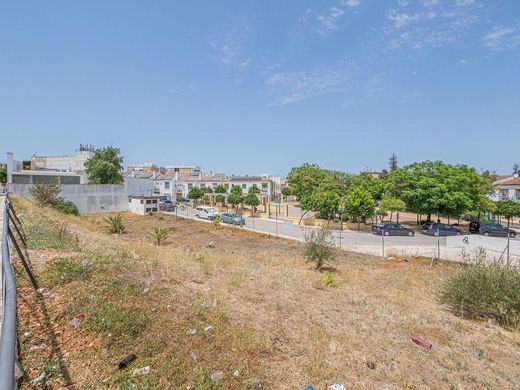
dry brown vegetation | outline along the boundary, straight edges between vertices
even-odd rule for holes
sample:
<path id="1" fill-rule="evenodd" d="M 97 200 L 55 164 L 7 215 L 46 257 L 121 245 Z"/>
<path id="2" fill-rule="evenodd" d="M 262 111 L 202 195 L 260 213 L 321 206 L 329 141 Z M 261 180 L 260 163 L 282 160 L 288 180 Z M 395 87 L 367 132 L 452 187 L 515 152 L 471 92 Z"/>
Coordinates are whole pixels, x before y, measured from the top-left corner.
<path id="1" fill-rule="evenodd" d="M 19 275 L 19 333 L 32 332 L 31 336 L 21 339 L 21 354 L 27 373 L 26 383 L 45 370 L 48 379 L 34 386 L 41 388 L 57 388 L 73 383 L 78 388 L 227 389 L 257 388 L 261 380 L 264 389 L 301 389 L 309 383 L 321 390 L 334 383 L 343 383 L 350 389 L 434 389 L 520 388 L 520 338 L 518 332 L 509 331 L 489 323 L 464 319 L 437 304 L 436 292 L 453 265 L 441 263 L 430 269 L 428 260 L 414 259 L 383 260 L 379 258 L 343 252 L 332 270 L 320 273 L 304 260 L 302 243 L 268 237 L 250 232 L 161 215 L 143 217 L 126 215 L 126 230 L 122 236 L 108 235 L 102 215 L 75 217 L 35 208 L 26 202 L 17 201 L 29 239 L 32 263 L 40 282 L 48 290 L 40 299 Z M 149 235 L 153 227 L 170 227 L 169 240 L 162 246 L 154 245 Z M 117 370 L 117 364 L 127 353 L 136 353 L 137 359 L 124 370 Z M 434 345 L 431 351 L 413 343 L 411 336 L 423 337 Z M 150 374 L 132 377 L 132 369 L 150 365 Z M 78 312 L 87 315 L 77 328 L 68 323 Z M 223 378 L 216 382 L 209 378 L 214 371 L 223 371 Z"/>

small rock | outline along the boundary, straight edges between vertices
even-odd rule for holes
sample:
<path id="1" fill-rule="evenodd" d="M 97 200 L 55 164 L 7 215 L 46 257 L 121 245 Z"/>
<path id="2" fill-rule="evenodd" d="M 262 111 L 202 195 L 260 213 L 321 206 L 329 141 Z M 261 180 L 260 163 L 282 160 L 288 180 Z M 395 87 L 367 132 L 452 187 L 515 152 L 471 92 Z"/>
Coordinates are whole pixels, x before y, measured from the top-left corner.
<path id="1" fill-rule="evenodd" d="M 45 294 L 48 290 L 45 288 L 40 288 L 36 291 L 40 294 Z"/>
<path id="2" fill-rule="evenodd" d="M 208 302 L 204 301 L 201 305 L 201 306 L 203 309 L 207 309 L 211 306 L 210 305 Z"/>
<path id="3" fill-rule="evenodd" d="M 205 327 L 204 326 L 204 331 L 207 332 L 213 328 L 211 327 L 213 326 L 209 325 Z"/>
<path id="4" fill-rule="evenodd" d="M 46 344 L 42 344 L 37 346 L 32 346 L 29 348 L 29 352 L 31 352 L 42 349 L 47 347 Z"/>
<path id="5" fill-rule="evenodd" d="M 36 384 L 42 381 L 46 378 L 46 373 L 44 372 L 43 371 L 40 375 L 34 378 L 30 381 L 30 384 Z"/>
<path id="6" fill-rule="evenodd" d="M 211 375 L 211 379 L 214 381 L 218 381 L 222 379 L 224 375 L 224 373 L 222 371 L 218 370 L 216 371 L 214 371 Z"/>
<path id="7" fill-rule="evenodd" d="M 190 354 L 191 357 L 194 362 L 198 361 L 197 360 L 197 358 L 194 352 L 191 351 Z"/>
<path id="8" fill-rule="evenodd" d="M 329 387 L 329 390 L 346 390 L 346 387 L 342 384 L 334 384 Z"/>
<path id="9" fill-rule="evenodd" d="M 386 258 L 388 259 L 386 260 L 395 260 L 395 257 L 391 256 Z"/>
<path id="10" fill-rule="evenodd" d="M 198 332 L 197 331 L 194 327 L 193 329 L 191 329 L 186 333 L 189 335 L 194 335 Z"/>
<path id="11" fill-rule="evenodd" d="M 207 243 L 206 247 L 209 248 L 214 248 L 215 246 L 213 242 L 211 241 Z"/>
<path id="12" fill-rule="evenodd" d="M 373 370 L 376 368 L 376 364 L 375 363 L 371 361 L 367 361 L 367 367 Z"/>
<path id="13" fill-rule="evenodd" d="M 234 370 L 233 377 L 235 378 L 239 378 L 240 376 L 240 374 L 238 370 L 236 370 L 235 372 Z"/>
<path id="14" fill-rule="evenodd" d="M 149 292 L 150 290 L 150 288 L 149 287 L 145 287 L 143 290 L 143 294 L 145 294 Z"/>
<path id="15" fill-rule="evenodd" d="M 32 336 L 32 333 L 30 332 L 24 332 L 23 335 L 24 338 L 26 339 Z"/>
<path id="16" fill-rule="evenodd" d="M 132 376 L 135 376 L 146 375 L 150 373 L 150 366 L 144 366 L 146 367 L 137 368 L 132 371 Z"/>
<path id="17" fill-rule="evenodd" d="M 476 356 L 479 360 L 480 359 L 483 357 L 484 353 L 482 350 L 478 350 L 473 354 L 475 354 L 475 358 Z"/>
<path id="18" fill-rule="evenodd" d="M 248 389 L 261 389 L 263 385 L 263 381 L 261 379 L 253 377 L 252 377 L 245 380 L 244 383 Z"/>

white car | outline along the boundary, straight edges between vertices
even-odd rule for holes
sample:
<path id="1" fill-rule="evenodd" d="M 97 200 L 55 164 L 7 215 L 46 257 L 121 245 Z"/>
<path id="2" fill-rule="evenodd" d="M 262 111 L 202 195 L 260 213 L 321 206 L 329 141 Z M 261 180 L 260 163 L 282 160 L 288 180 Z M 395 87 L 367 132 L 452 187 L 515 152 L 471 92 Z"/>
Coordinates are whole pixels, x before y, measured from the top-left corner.
<path id="1" fill-rule="evenodd" d="M 211 220 L 216 217 L 220 215 L 219 214 L 213 207 L 209 207 L 202 206 L 195 208 L 195 216 L 198 218 L 204 219 Z"/>

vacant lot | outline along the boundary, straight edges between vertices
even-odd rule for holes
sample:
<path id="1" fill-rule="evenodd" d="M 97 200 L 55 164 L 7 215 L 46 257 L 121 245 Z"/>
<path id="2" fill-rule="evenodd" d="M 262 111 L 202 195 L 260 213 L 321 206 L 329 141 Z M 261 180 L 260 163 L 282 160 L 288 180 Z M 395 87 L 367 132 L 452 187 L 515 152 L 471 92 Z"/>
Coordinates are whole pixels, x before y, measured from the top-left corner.
<path id="1" fill-rule="evenodd" d="M 429 269 L 429 261 L 414 258 L 389 260 L 343 252 L 331 274 L 316 272 L 302 257 L 303 244 L 232 229 L 160 215 L 141 217 L 126 215 L 126 232 L 120 236 L 108 235 L 102 216 L 69 217 L 50 210 L 37 209 L 26 202 L 17 201 L 17 205 L 27 232 L 32 263 L 42 286 L 49 289 L 39 298 L 19 275 L 19 330 L 21 336 L 21 354 L 29 381 L 45 372 L 46 377 L 33 386 L 41 388 L 58 388 L 72 383 L 78 388 L 229 389 L 301 389 L 309 383 L 322 390 L 335 383 L 343 383 L 350 389 L 425 389 L 429 388 L 486 389 L 520 388 L 520 338 L 518 332 L 506 330 L 489 323 L 468 320 L 447 311 L 436 302 L 436 292 L 453 265 L 440 263 Z M 164 246 L 153 246 L 150 234 L 153 227 L 172 228 L 170 237 Z M 130 352 L 138 357 L 125 370 L 118 370 L 117 363 Z M 411 336 L 418 336 L 434 344 L 431 351 L 413 343 Z M 80 312 L 86 316 L 76 328 L 70 324 L 71 319 Z M 133 369 L 150 366 L 149 374 L 133 376 Z"/>

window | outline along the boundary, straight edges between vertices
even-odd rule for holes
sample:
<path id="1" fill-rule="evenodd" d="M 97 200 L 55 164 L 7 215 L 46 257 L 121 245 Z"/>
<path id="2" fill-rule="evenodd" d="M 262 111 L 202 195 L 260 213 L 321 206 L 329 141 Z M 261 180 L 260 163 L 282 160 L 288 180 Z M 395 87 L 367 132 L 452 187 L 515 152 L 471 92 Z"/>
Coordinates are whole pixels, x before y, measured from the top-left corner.
<path id="1" fill-rule="evenodd" d="M 146 204 L 150 204 L 153 202 L 149 199 L 147 199 L 146 202 Z"/>
<path id="2" fill-rule="evenodd" d="M 157 204 L 157 200 L 155 198 L 153 201 L 152 199 L 152 204 Z"/>
<path id="3" fill-rule="evenodd" d="M 140 201 L 140 204 L 143 204 L 144 202 L 144 201 L 142 198 Z"/>
<path id="4" fill-rule="evenodd" d="M 157 208 L 156 207 L 151 209 L 153 213 L 154 212 L 157 212 Z"/>
<path id="5" fill-rule="evenodd" d="M 262 183 L 262 190 L 263 192 L 267 192 L 268 188 L 267 183 Z"/>
<path id="6" fill-rule="evenodd" d="M 193 184 L 189 183 L 188 186 L 188 190 L 192 188 Z"/>
<path id="7" fill-rule="evenodd" d="M 170 189 L 170 182 L 165 182 L 164 185 L 165 190 L 166 189 Z"/>
<path id="8" fill-rule="evenodd" d="M 246 184 L 242 184 L 242 189 L 246 189 L 247 185 Z"/>

